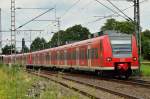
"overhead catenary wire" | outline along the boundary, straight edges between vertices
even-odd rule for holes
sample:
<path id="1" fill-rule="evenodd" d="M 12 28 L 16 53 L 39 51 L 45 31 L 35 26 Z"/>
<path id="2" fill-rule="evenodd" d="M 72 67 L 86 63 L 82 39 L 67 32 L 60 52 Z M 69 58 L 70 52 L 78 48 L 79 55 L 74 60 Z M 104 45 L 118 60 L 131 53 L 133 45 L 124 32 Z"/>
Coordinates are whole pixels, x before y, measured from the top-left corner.
<path id="1" fill-rule="evenodd" d="M 62 20 L 65 15 L 74 7 L 82 0 L 78 0 L 72 4 L 60 17 L 58 18 Z M 51 23 L 43 27 L 47 27 L 46 28 L 54 23 Z M 55 8 L 55 19 L 56 17 L 56 6 Z"/>
<path id="2" fill-rule="evenodd" d="M 16 29 L 16 30 L 23 27 L 24 26 L 29 23 L 43 15 L 50 11 L 54 9 L 55 8 L 52 8 L 39 15 L 25 23 L 17 28 Z"/>
<path id="3" fill-rule="evenodd" d="M 88 5 L 92 4 L 93 1 L 90 1 L 82 7 L 81 10 L 83 10 L 88 7 L 86 6 L 90 6 Z"/>
<path id="4" fill-rule="evenodd" d="M 106 0 L 114 7 L 125 16 L 131 21 L 133 22 L 133 20 L 120 9 L 114 4 L 109 0 Z"/>
<path id="5" fill-rule="evenodd" d="M 111 8 L 107 6 L 98 0 L 94 0 L 97 2 L 101 5 L 108 9 L 114 13 L 117 14 L 123 18 L 127 20 L 129 19 L 124 16 L 118 13 L 118 12 Z"/>
<path id="6" fill-rule="evenodd" d="M 74 7 L 82 0 L 78 0 L 70 6 L 61 16 L 60 18 L 62 18 Z"/>
<path id="7" fill-rule="evenodd" d="M 117 14 L 116 16 L 114 12 L 113 14 L 112 14 L 102 17 L 90 22 L 85 22 L 88 24 L 96 22 L 101 20 L 104 19 L 111 17 L 119 17 Z M 127 10 L 135 6 L 133 5 L 130 6 L 126 8 L 121 10 L 122 12 Z M 139 3 L 143 3 L 147 0 L 144 0 Z M 119 11 L 118 13 L 120 13 Z"/>

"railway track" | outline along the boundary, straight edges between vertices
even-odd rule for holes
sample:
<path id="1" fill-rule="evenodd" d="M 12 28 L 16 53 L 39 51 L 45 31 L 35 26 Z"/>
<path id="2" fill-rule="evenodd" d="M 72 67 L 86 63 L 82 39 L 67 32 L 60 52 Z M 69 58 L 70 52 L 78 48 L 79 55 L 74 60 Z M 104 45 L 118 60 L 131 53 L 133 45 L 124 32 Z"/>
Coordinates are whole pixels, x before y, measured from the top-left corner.
<path id="1" fill-rule="evenodd" d="M 122 79 L 109 78 L 105 77 L 107 78 L 102 77 L 100 78 L 99 76 L 84 74 L 80 74 L 66 73 L 61 73 L 62 75 L 66 75 L 70 76 L 79 77 L 87 78 L 97 80 L 106 80 L 107 81 L 120 83 L 125 84 L 137 86 L 144 87 L 145 88 L 149 88 L 150 90 L 150 82 L 149 81 L 145 81 L 140 79 L 134 78 L 128 79 L 130 80 Z M 55 74 L 57 74 L 57 72 L 52 72 Z M 44 72 L 48 72 L 50 71 L 46 71 Z"/>
<path id="2" fill-rule="evenodd" d="M 143 87 L 145 88 L 149 88 L 150 90 L 150 81 L 145 81 L 138 78 L 139 79 L 136 78 L 132 78 L 127 80 L 125 79 L 120 79 L 114 78 L 110 77 L 112 78 L 105 77 L 101 77 L 101 78 L 98 76 L 97 76 L 93 75 L 95 76 L 91 75 L 93 76 L 89 75 L 76 74 L 64 73 L 64 75 L 77 76 L 84 77 L 88 78 L 86 77 L 91 78 L 97 80 L 104 80 L 114 82 L 118 82 L 119 83 L 131 85 Z"/>
<path id="3" fill-rule="evenodd" d="M 39 73 L 41 74 L 34 72 L 30 72 L 32 71 L 28 72 L 37 76 L 43 77 L 47 79 L 57 83 L 72 90 L 76 91 L 82 94 L 83 95 L 84 95 L 93 99 L 102 99 L 100 98 L 95 96 L 83 91 L 79 89 L 68 85 L 69 84 L 62 83 L 62 82 L 55 79 L 53 79 L 51 78 L 52 74 L 48 73 L 50 74 L 45 73 L 47 74 L 43 73 Z"/>
<path id="4" fill-rule="evenodd" d="M 99 86 L 90 82 L 87 82 L 82 79 L 75 79 L 71 77 L 74 75 L 65 76 L 65 74 L 60 74 L 48 72 L 43 71 L 39 73 L 31 72 L 31 73 L 39 76 L 47 78 L 51 80 L 64 86 L 79 92 L 84 95 L 88 97 L 92 97 L 94 99 L 100 99 L 100 96 L 97 96 L 93 94 L 91 94 L 85 91 L 81 90 L 80 89 L 80 88 L 73 87 L 68 85 L 69 84 L 64 84 L 63 82 L 59 81 L 56 80 L 58 79 L 53 79 L 50 77 L 55 76 L 53 77 L 61 76 L 62 79 L 65 80 L 80 84 L 85 85 L 85 86 L 95 88 L 96 90 L 100 90 L 114 95 L 129 99 L 138 99 L 142 98 L 134 95 L 133 95 L 120 92 L 119 92 L 115 90 L 110 89 L 105 87 Z M 84 76 L 80 77 L 80 78 L 84 78 L 82 77 Z M 120 81 L 121 83 L 123 82 L 121 81 Z"/>
<path id="5" fill-rule="evenodd" d="M 110 79 L 109 81 L 119 82 L 124 84 L 128 84 L 128 85 L 140 86 L 140 87 L 144 87 L 144 88 L 150 88 L 150 82 L 147 81 L 141 80 L 140 79 L 129 79 L 129 80 Z M 108 80 L 108 79 L 107 79 Z"/>

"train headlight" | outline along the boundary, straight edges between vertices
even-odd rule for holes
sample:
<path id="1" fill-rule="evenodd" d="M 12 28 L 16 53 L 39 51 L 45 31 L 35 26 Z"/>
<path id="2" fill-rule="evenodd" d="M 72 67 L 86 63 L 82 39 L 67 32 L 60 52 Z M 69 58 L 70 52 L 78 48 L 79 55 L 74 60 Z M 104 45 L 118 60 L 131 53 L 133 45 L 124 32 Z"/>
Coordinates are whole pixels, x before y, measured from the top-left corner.
<path id="1" fill-rule="evenodd" d="M 109 57 L 106 59 L 108 62 L 112 61 L 112 59 L 113 58 Z"/>
<path id="2" fill-rule="evenodd" d="M 133 57 L 133 61 L 137 61 L 137 58 L 135 57 Z"/>

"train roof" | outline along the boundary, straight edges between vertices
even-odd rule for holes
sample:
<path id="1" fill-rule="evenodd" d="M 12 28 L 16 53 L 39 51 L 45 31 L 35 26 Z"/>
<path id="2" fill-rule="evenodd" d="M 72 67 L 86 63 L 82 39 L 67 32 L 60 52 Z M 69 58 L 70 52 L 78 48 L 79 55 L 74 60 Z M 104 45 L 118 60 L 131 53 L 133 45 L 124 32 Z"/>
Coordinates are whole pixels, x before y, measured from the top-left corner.
<path id="1" fill-rule="evenodd" d="M 77 42 L 76 42 L 69 44 L 64 45 L 52 48 L 42 50 L 33 52 L 25 53 L 23 54 L 26 55 L 39 53 L 46 52 L 53 50 L 53 51 L 58 50 L 60 50 L 66 48 L 66 49 L 71 47 L 72 46 L 77 46 L 84 45 L 97 41 L 95 40 L 103 39 L 107 36 L 109 36 L 111 39 L 119 36 L 124 38 L 127 37 L 127 38 L 132 36 L 129 34 L 127 34 L 115 31 L 109 30 L 102 33 L 104 34 L 98 37 L 92 38 L 85 40 Z M 17 54 L 17 56 L 23 55 L 21 54 Z M 3 55 L 6 56 L 12 56 L 10 55 Z M 11 55 L 14 56 L 16 55 Z"/>

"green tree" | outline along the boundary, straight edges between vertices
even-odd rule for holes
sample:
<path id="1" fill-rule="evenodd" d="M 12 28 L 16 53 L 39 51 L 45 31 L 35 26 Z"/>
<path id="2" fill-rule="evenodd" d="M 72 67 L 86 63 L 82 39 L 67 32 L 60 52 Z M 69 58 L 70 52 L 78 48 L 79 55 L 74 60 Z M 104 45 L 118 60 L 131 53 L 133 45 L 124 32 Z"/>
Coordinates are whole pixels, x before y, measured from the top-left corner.
<path id="1" fill-rule="evenodd" d="M 21 51 L 22 53 L 26 53 L 30 51 L 28 47 L 25 45 Z"/>
<path id="2" fill-rule="evenodd" d="M 150 60 L 150 31 L 149 30 L 145 30 L 144 33 L 143 31 L 141 37 L 143 38 L 141 39 L 142 43 L 142 52 L 144 59 L 146 59 Z"/>
<path id="3" fill-rule="evenodd" d="M 54 34 L 50 42 L 51 46 L 52 47 L 56 47 L 58 44 L 58 34 L 59 32 L 59 38 L 60 44 L 58 45 L 63 45 L 67 43 L 68 42 L 72 42 L 79 41 L 83 40 L 88 39 L 88 35 L 90 34 L 89 30 L 87 28 L 83 27 L 80 25 L 76 25 L 74 26 L 69 28 L 64 31 L 62 31 L 62 30 L 58 32 Z"/>
<path id="4" fill-rule="evenodd" d="M 36 51 L 41 50 L 47 48 L 47 43 L 45 39 L 43 38 L 41 38 L 37 37 L 32 43 L 30 47 L 31 51 Z"/>
<path id="5" fill-rule="evenodd" d="M 66 43 L 65 42 L 66 36 L 65 31 L 61 30 L 60 31 L 54 34 L 50 42 L 48 42 L 48 46 L 51 47 L 56 47 L 58 44 L 58 33 L 59 35 L 59 39 L 60 43 L 59 41 L 60 44 L 58 45 L 62 45 Z"/>
<path id="6" fill-rule="evenodd" d="M 108 19 L 104 25 L 104 26 L 101 27 L 102 32 L 103 31 L 110 30 L 114 30 L 119 31 L 123 33 L 131 34 L 134 33 L 134 24 L 132 22 L 128 21 L 117 21 L 114 19 Z"/>
<path id="7" fill-rule="evenodd" d="M 116 30 L 115 27 L 116 29 L 116 25 L 117 23 L 115 19 L 108 19 L 104 25 L 104 26 L 101 27 L 102 32 L 103 31 L 110 30 Z"/>
<path id="8" fill-rule="evenodd" d="M 29 48 L 25 45 L 25 39 L 23 37 L 22 42 L 22 48 L 21 52 L 24 53 L 25 53 L 29 52 Z"/>
<path id="9" fill-rule="evenodd" d="M 14 51 L 15 48 L 14 45 L 10 46 L 12 45 L 8 46 L 10 45 L 5 45 L 3 49 L 2 47 L 2 54 L 6 55 L 10 55 L 11 54 L 11 50 L 12 48 L 12 53 L 15 53 L 15 49 Z"/>
<path id="10" fill-rule="evenodd" d="M 83 40 L 88 39 L 88 35 L 90 34 L 89 30 L 87 28 L 83 27 L 80 25 L 76 25 L 72 27 L 71 27 L 66 30 L 66 37 L 67 35 L 66 40 L 70 41 L 69 40 L 77 41 L 75 40 L 79 41 L 77 40 Z"/>

